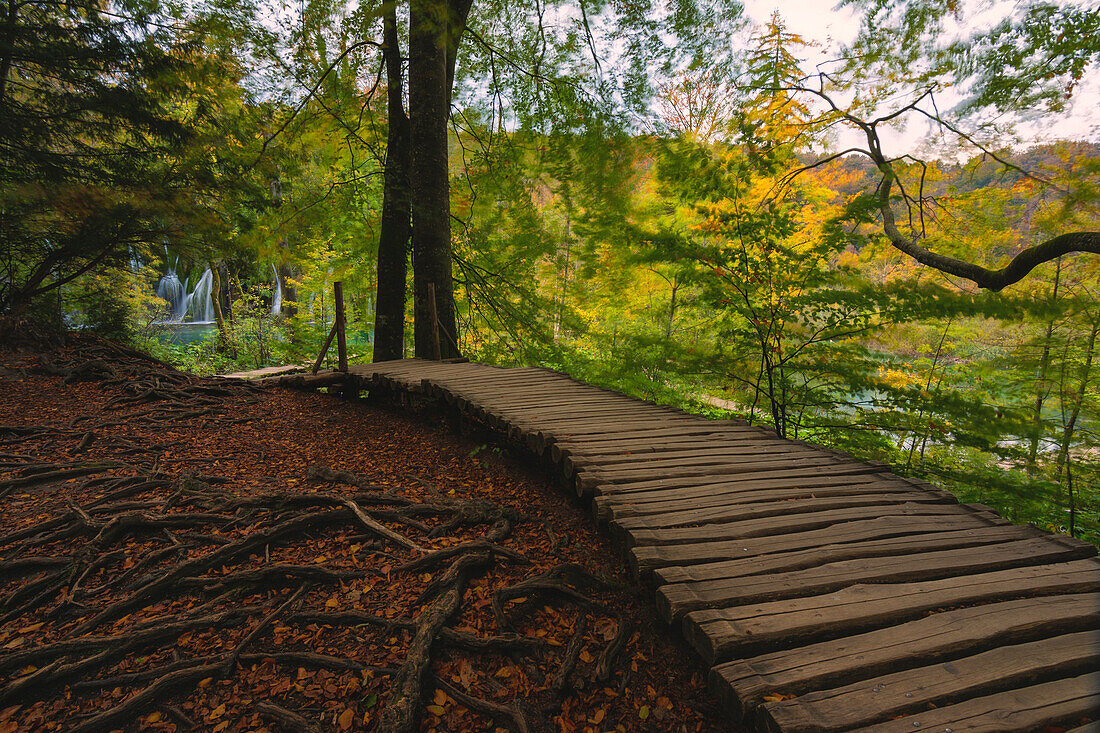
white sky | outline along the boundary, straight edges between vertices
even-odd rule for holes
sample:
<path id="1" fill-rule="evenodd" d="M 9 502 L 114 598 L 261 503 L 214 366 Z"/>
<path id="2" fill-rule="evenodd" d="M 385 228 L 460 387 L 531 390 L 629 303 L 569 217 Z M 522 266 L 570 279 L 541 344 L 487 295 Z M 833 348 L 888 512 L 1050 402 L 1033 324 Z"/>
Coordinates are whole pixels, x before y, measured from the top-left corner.
<path id="1" fill-rule="evenodd" d="M 859 27 L 859 20 L 850 7 L 834 11 L 832 0 L 743 0 L 746 14 L 754 24 L 764 24 L 776 9 L 784 19 L 789 30 L 818 45 L 806 57 L 806 69 L 811 70 L 819 63 L 836 57 L 837 47 L 854 39 Z M 1093 73 L 1086 73 L 1066 113 L 1055 117 L 1045 115 L 1021 123 L 1018 130 L 1025 141 L 1035 143 L 1056 139 L 1088 140 L 1100 143 L 1100 69 L 1093 68 Z M 883 135 L 884 142 L 898 153 L 916 150 L 929 131 L 928 124 L 913 122 L 901 131 L 894 131 Z M 995 1 L 981 4 L 984 16 L 993 16 L 1011 8 L 1015 3 Z M 952 104 L 959 100 L 941 97 L 941 103 Z M 841 139 L 834 144 L 847 148 L 849 141 Z M 970 0 L 968 10 L 975 8 L 976 2 Z"/>

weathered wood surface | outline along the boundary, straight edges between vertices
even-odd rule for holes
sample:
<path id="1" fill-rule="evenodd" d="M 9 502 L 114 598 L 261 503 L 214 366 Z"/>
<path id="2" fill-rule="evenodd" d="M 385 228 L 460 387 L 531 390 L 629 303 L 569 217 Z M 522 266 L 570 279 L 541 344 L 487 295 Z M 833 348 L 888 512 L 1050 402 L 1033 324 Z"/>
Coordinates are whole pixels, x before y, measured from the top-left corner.
<path id="1" fill-rule="evenodd" d="M 771 731 L 911 730 L 1040 730 L 1048 726 L 1100 733 L 1100 565 L 1091 546 L 1033 528 L 1012 526 L 985 505 L 956 503 L 952 496 L 926 483 L 892 474 L 888 467 L 802 442 L 782 440 L 769 430 L 734 421 L 713 421 L 581 383 L 546 369 L 405 360 L 350 367 L 351 386 L 380 394 L 404 393 L 437 399 L 466 419 L 478 421 L 533 454 L 570 490 L 591 501 L 592 511 L 624 549 L 635 575 L 654 591 L 659 612 L 679 626 L 689 641 L 712 665 L 710 688 L 735 719 Z"/>

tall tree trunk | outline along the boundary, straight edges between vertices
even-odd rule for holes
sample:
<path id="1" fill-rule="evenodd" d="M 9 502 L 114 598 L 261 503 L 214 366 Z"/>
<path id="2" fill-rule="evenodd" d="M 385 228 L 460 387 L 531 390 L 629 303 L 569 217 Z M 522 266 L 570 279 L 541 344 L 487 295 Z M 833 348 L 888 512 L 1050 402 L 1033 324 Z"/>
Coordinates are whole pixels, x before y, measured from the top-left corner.
<path id="1" fill-rule="evenodd" d="M 410 0 L 410 42 L 409 97 L 412 147 L 412 238 L 414 281 L 414 352 L 417 357 L 433 358 L 433 318 L 437 319 L 441 337 L 441 358 L 458 357 L 457 336 L 451 259 L 448 144 L 447 125 L 449 115 L 448 60 L 449 17 L 451 10 L 446 0 Z M 429 284 L 434 286 L 436 313 L 431 312 L 428 295 Z"/>
<path id="2" fill-rule="evenodd" d="M 377 287 L 373 361 L 399 359 L 404 356 L 404 329 L 408 252 L 411 229 L 410 195 L 411 139 L 410 123 L 403 106 L 403 78 L 395 6 L 391 6 L 384 18 L 384 56 L 387 73 L 387 99 L 388 131 L 382 214 L 377 267 Z"/>

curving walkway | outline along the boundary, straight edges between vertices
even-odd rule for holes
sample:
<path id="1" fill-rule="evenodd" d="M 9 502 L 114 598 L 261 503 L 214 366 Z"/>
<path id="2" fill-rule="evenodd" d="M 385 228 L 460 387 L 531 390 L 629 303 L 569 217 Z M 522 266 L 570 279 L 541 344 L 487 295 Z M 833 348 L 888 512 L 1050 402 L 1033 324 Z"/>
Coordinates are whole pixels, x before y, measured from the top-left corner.
<path id="1" fill-rule="evenodd" d="M 681 631 L 711 667 L 710 687 L 731 714 L 764 731 L 957 731 L 1098 730 L 1100 716 L 1100 564 L 1092 545 L 1031 527 L 1011 525 L 986 506 L 958 503 L 951 495 L 928 484 L 894 475 L 888 468 L 732 421 L 713 421 L 588 385 L 551 370 L 406 360 L 351 367 L 352 385 L 375 393 L 418 394 L 439 399 L 525 445 L 585 501 L 621 546 L 634 573 L 654 591 L 658 612 Z"/>

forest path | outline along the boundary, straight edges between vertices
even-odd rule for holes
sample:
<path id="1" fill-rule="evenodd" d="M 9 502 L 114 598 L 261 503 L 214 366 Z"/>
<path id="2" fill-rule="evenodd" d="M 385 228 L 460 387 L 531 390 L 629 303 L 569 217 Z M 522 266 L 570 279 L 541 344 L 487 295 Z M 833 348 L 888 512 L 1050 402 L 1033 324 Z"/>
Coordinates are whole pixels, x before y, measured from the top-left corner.
<path id="1" fill-rule="evenodd" d="M 959 504 L 951 495 L 923 482 L 897 476 L 887 468 L 738 422 L 710 420 L 582 383 L 548 369 L 404 360 L 351 367 L 349 386 L 400 399 L 418 395 L 440 400 L 463 417 L 482 422 L 526 449 L 590 507 L 622 549 L 637 579 L 653 590 L 659 613 L 681 631 L 711 667 L 710 687 L 731 714 L 766 731 L 900 730 L 1036 730 L 1085 726 L 1100 719 L 1100 560 L 1093 545 L 1026 526 L 1013 526 L 985 505 Z M 344 375 L 332 372 L 311 377 L 272 377 L 313 386 L 346 384 Z"/>

